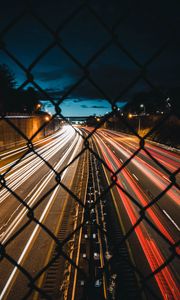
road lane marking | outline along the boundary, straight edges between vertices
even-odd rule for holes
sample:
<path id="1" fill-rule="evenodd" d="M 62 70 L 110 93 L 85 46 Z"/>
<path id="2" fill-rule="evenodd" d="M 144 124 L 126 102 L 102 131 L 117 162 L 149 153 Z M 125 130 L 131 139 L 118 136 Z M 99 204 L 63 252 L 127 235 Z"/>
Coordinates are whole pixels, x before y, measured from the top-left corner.
<path id="1" fill-rule="evenodd" d="M 40 227 L 40 226 L 41 225 L 37 224 L 33 231 L 20 256 L 17 262 L 18 266 L 19 265 L 22 263 L 23 263 L 24 258 L 27 253 L 26 253 L 32 242 L 34 243 L 33 239 L 34 239 L 37 234 Z M 4 299 L 2 298 L 9 293 L 10 289 L 11 288 L 13 284 L 14 276 L 15 276 L 17 271 L 19 270 L 18 267 L 15 267 L 11 273 L 11 274 L 6 283 L 0 295 L 0 299 Z M 50 208 L 56 194 L 60 186 L 58 185 L 55 189 L 52 195 L 49 200 L 47 205 L 44 210 L 39 220 L 40 224 L 41 223 L 43 222 L 45 217 L 47 217 L 47 214 Z M 79 140 L 69 160 L 67 165 L 73 160 L 81 142 L 81 140 Z M 61 177 L 61 179 L 63 179 L 67 171 L 67 168 L 66 168 L 63 173 Z"/>
<path id="2" fill-rule="evenodd" d="M 27 204 L 30 206 L 32 206 L 35 201 L 45 187 L 46 184 L 47 186 L 48 181 L 50 181 L 52 177 L 53 172 L 50 172 L 50 173 L 45 180 L 43 178 L 47 177 L 45 176 L 47 175 L 43 176 L 43 177 L 41 180 L 26 197 L 24 200 L 28 198 L 32 193 L 33 195 Z M 12 232 L 15 228 L 20 222 L 25 215 L 27 211 L 28 210 L 24 207 L 19 214 L 12 222 L 8 228 L 3 233 L 0 238 L 4 237 L 5 233 L 7 235 L 6 238 L 7 239 L 8 237 Z M 73 149 L 73 145 L 71 145 L 71 146 L 66 153 L 55 167 L 55 170 L 59 168 L 59 167 L 66 158 L 69 153 L 70 153 L 71 149 Z M 41 185 L 39 187 L 39 185 L 41 181 L 43 181 Z M 20 204 L 17 209 L 21 206 Z M 36 190 L 36 191 L 34 194 L 34 190 Z M 5 239 L 2 241 L 5 242 Z M 38 185 L 38 189 L 36 188 Z M 2 229 L 4 226 L 0 228 Z"/>
<path id="3" fill-rule="evenodd" d="M 64 215 L 65 207 L 66 209 L 67 202 L 69 198 L 69 195 L 66 195 L 66 197 L 64 201 L 60 217 L 57 225 L 56 228 L 55 233 L 54 231 L 55 236 L 57 236 L 59 229 L 60 231 L 60 226 L 61 226 Z M 46 259 L 44 265 L 46 266 L 50 260 L 50 258 L 52 254 L 53 248 L 55 244 L 55 243 L 54 239 L 51 243 Z M 38 281 L 38 284 L 37 284 L 39 288 L 41 288 L 43 283 L 44 278 L 46 274 L 46 272 L 44 272 L 41 276 Z M 33 300 L 37 300 L 39 298 L 39 294 L 36 290 L 35 293 L 33 297 Z M 72 185 L 72 179 L 70 185 L 71 187 Z"/>
<path id="4" fill-rule="evenodd" d="M 10 157 L 10 156 L 14 156 L 18 154 L 18 153 L 29 149 L 28 148 L 25 144 L 25 146 L 19 147 L 16 149 L 11 150 L 3 153 L 1 155 L 1 160 L 4 160 Z M 60 129 L 62 130 L 60 130 L 56 133 L 52 135 L 42 139 L 38 141 L 33 142 L 34 147 L 35 146 L 50 140 L 53 138 L 59 137 L 58 136 L 59 134 L 63 135 L 64 130 Z M 43 145 L 42 147 L 44 147 Z"/>
<path id="5" fill-rule="evenodd" d="M 9 187 L 14 190 L 18 188 L 22 183 L 28 179 L 30 175 L 34 174 L 35 171 L 39 168 L 44 165 L 44 162 L 43 161 L 39 161 L 39 158 L 35 157 L 34 159 L 32 157 L 28 157 L 28 160 L 30 160 L 27 165 L 27 159 L 26 161 L 26 165 L 16 171 L 12 174 L 8 176 L 7 176 L 6 180 L 10 180 L 9 183 Z M 42 151 L 42 153 L 41 153 L 44 159 L 48 160 L 58 152 L 59 150 L 60 144 L 61 146 L 61 148 L 70 140 L 71 136 L 67 137 L 63 139 L 65 140 L 60 141 L 60 142 L 58 145 L 57 143 L 46 152 L 44 156 Z M 10 194 L 10 192 L 6 190 L 3 189 L 0 193 L 1 198 L 0 203 L 4 201 Z M 12 177 L 13 177 L 11 180 L 9 179 Z M 35 163 L 36 161 L 36 165 Z"/>
<path id="6" fill-rule="evenodd" d="M 166 180 L 171 183 L 171 182 L 168 177 L 167 177 L 163 175 L 161 176 Z"/>
<path id="7" fill-rule="evenodd" d="M 164 213 L 168 218 L 174 225 L 177 229 L 179 232 L 180 230 L 180 229 L 178 225 L 176 223 L 171 217 L 164 209 L 163 211 Z"/>
<path id="8" fill-rule="evenodd" d="M 32 206 L 36 200 L 43 190 L 47 185 L 53 176 L 54 174 L 52 170 L 40 186 L 38 183 L 38 187 L 33 195 L 29 200 L 27 204 L 30 206 Z M 24 206 L 18 216 L 14 219 L 6 231 L 6 236 L 2 242 L 5 243 L 5 242 L 13 231 L 14 231 L 17 226 L 21 221 L 26 214 L 27 210 Z M 60 167 L 67 157 L 74 146 L 76 142 L 76 139 L 74 142 L 65 154 L 57 164 L 55 168 L 54 169 L 56 170 Z"/>
<path id="9" fill-rule="evenodd" d="M 131 159 L 131 163 L 133 164 L 150 179 L 159 189 L 163 190 L 166 188 L 166 184 L 165 184 L 163 179 L 162 178 L 162 173 L 161 173 L 156 169 L 154 167 L 147 163 L 142 159 L 138 157 L 134 157 L 132 161 Z M 121 148 L 120 148 L 118 143 L 113 141 L 109 139 L 109 143 L 122 154 L 128 159 L 129 159 L 129 154 L 132 155 L 132 152 L 128 150 L 124 147 L 121 144 Z M 174 187 L 170 189 L 172 190 L 168 190 L 166 193 L 175 203 L 179 205 L 175 192 L 176 187 Z M 156 175 L 157 173 L 158 175 L 158 176 Z M 154 176 L 155 174 L 156 176 L 156 177 Z"/>
<path id="10" fill-rule="evenodd" d="M 135 174 L 133 172 L 132 174 L 137 181 L 139 181 L 139 180 Z"/>
<path id="11" fill-rule="evenodd" d="M 122 180 L 122 183 L 126 190 L 128 190 L 126 185 Z"/>
<path id="12" fill-rule="evenodd" d="M 162 266 L 163 260 L 163 255 L 162 258 L 161 256 L 162 262 L 157 259 L 156 260 L 157 255 L 157 251 L 162 255 L 158 247 L 155 243 L 154 243 L 153 256 L 153 260 L 152 260 L 148 250 L 151 250 L 151 246 L 147 248 L 147 242 L 145 241 L 146 237 L 141 228 L 139 227 L 135 229 L 136 234 L 139 241 L 152 271 L 154 271 L 157 267 Z M 167 268 L 167 270 L 162 270 L 162 275 L 166 285 L 162 284 L 161 281 L 161 275 L 158 274 L 155 278 L 161 292 L 163 296 L 168 294 L 167 293 L 167 287 L 172 294 L 173 295 L 177 295 L 179 294 L 178 290 L 178 286 L 177 286 L 175 281 L 173 281 L 173 277 L 172 277 L 170 272 Z M 137 218 L 133 209 L 132 203 L 128 203 L 128 202 L 125 195 L 125 198 L 124 195 L 118 187 L 116 187 L 120 197 L 128 214 L 129 217 L 132 224 L 136 224 L 137 220 Z M 104 154 L 104 158 L 106 157 L 105 161 L 108 163 L 109 159 Z M 103 169 L 105 170 L 105 176 L 107 171 L 107 169 L 106 171 L 103 165 Z M 144 233 L 146 233 L 148 238 L 149 238 L 148 233 L 148 231 Z M 100 149 L 100 141 L 98 144 Z M 178 295 L 175 299 L 179 299 Z M 155 266 L 155 263 L 157 263 L 157 266 Z M 101 149 L 102 153 L 104 152 Z M 112 191 L 111 189 L 111 193 L 112 195 Z M 145 226 L 144 229 L 146 229 Z"/>
<path id="13" fill-rule="evenodd" d="M 20 265 L 22 261 L 23 264 L 24 256 L 25 256 L 28 249 L 37 233 L 39 229 L 40 225 L 38 223 L 35 228 L 27 243 L 18 260 L 17 263 L 19 265 Z M 0 299 L 3 299 L 8 289 L 10 290 L 9 287 L 11 288 L 11 287 L 13 283 L 12 281 L 15 275 L 18 270 L 18 267 L 15 267 L 12 272 L 5 285 L 0 296 Z M 46 214 L 50 207 L 56 193 L 59 188 L 59 186 L 57 186 L 52 195 L 45 209 L 42 214 L 40 220 L 39 218 L 39 222 L 43 223 L 42 222 Z"/>
<path id="14" fill-rule="evenodd" d="M 120 225 L 122 229 L 123 234 L 126 235 L 126 233 L 127 233 L 125 229 L 124 222 L 123 222 L 121 217 L 120 214 L 117 204 L 116 199 L 116 197 L 113 190 L 111 188 L 110 191 L 115 208 L 117 217 Z M 129 254 L 131 262 L 136 266 L 136 265 L 132 252 L 130 245 L 128 240 L 125 241 L 125 242 L 128 249 Z M 103 164 L 102 168 L 103 167 L 104 172 L 108 185 L 112 184 L 111 183 L 108 176 L 107 171 L 104 166 Z M 141 285 L 139 277 L 135 271 L 135 274 L 137 281 L 138 286 L 140 287 Z M 99 149 L 98 147 L 98 152 L 100 156 L 100 154 Z M 143 293 L 143 299 L 145 299 Z"/>
<path id="15" fill-rule="evenodd" d="M 15 225 L 17 226 L 21 219 L 20 218 L 20 214 L 21 216 L 23 211 L 21 209 L 21 213 L 20 211 L 17 217 L 15 217 L 15 218 L 12 222 L 7 229 L 6 228 L 2 234 L 0 234 L 0 242 L 2 237 L 3 239 L 4 237 L 4 236 L 6 233 L 7 235 L 8 229 L 9 231 L 13 224 L 17 224 Z M 8 220 L 3 224 L 4 225 L 0 227 L 0 231 L 7 227 L 10 222 L 12 218 L 20 208 L 23 204 L 20 204 L 13 212 L 10 216 Z M 24 199 L 24 201 L 28 199 L 33 193 L 34 195 L 34 191 L 36 191 L 39 186 L 39 185 L 42 181 L 43 183 L 45 182 L 44 179 L 47 175 L 45 174 L 39 182 L 39 183 L 34 186 L 34 187 Z M 31 205 L 30 201 L 31 200 L 33 196 L 32 196 L 30 200 L 29 199 L 28 203 L 26 204 Z M 34 203 L 33 201 L 32 205 Z M 27 213 L 27 210 L 26 211 Z"/>

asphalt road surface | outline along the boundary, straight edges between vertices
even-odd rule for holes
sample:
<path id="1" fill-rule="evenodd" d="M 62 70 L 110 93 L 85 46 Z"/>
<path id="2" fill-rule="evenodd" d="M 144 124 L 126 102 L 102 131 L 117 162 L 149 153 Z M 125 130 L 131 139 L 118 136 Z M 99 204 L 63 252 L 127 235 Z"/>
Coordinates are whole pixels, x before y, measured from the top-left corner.
<path id="1" fill-rule="evenodd" d="M 176 172 L 180 165 L 179 155 L 166 150 L 146 141 L 145 147 L 149 153 L 142 150 L 130 161 L 123 167 L 123 165 L 133 154 L 139 147 L 139 142 L 136 137 L 121 133 L 101 129 L 96 132 L 93 138 L 97 146 L 100 157 L 103 158 L 106 164 L 104 168 L 109 184 L 112 182 L 112 174 L 108 168 L 114 172 L 121 169 L 114 181 L 116 181 L 118 186 L 112 190 L 112 194 L 121 226 L 124 228 L 125 235 L 136 223 L 143 215 L 139 212 L 148 205 L 150 206 L 146 211 L 145 215 L 147 219 L 140 222 L 133 231 L 128 238 L 133 258 L 138 268 L 147 276 L 161 266 L 171 255 L 170 246 L 178 243 L 179 239 L 180 226 L 179 219 L 179 204 L 180 194 L 178 188 L 174 186 L 168 189 L 168 187 L 171 183 L 170 173 Z M 156 285 L 159 289 L 161 298 L 166 299 L 179 299 L 180 297 L 178 284 L 180 267 L 179 261 L 176 257 L 171 263 L 155 276 Z M 167 188 L 166 193 L 152 205 L 149 204 Z M 157 164 L 150 156 L 151 155 L 165 167 L 164 169 Z M 176 246 L 176 253 L 180 255 L 180 247 Z M 177 185 L 180 178 L 177 173 L 176 178 Z M 144 258 L 145 256 L 147 267 L 145 265 Z M 136 240 L 140 246 L 138 247 Z M 157 232 L 154 227 L 158 230 Z"/>
<path id="2" fill-rule="evenodd" d="M 71 126 L 64 126 L 60 131 L 41 142 L 41 144 L 34 147 L 39 156 L 32 152 L 26 154 L 26 149 L 22 148 L 4 153 L 2 157 L 5 163 L 1 167 L 1 174 L 5 174 L 4 177 L 6 186 L 3 186 L 0 191 L 0 239 L 1 243 L 5 248 L 6 254 L 20 265 L 32 276 L 36 274 L 40 271 L 47 261 L 48 252 L 52 242 L 52 238 L 41 227 L 35 220 L 46 226 L 50 231 L 55 232 L 57 225 L 62 222 L 63 214 L 67 204 L 68 193 L 59 185 L 56 179 L 56 172 L 61 172 L 61 181 L 66 187 L 70 188 L 78 165 L 78 159 L 67 168 L 63 169 L 73 160 L 82 148 L 82 138 Z M 5 258 L 0 262 L 0 299 L 23 299 L 28 291 L 27 285 L 30 280 L 16 267 Z M 34 214 L 32 219 L 26 216 L 31 208 Z M 20 233 L 15 237 L 17 230 Z M 15 161 L 19 163 L 14 165 Z M 19 160 L 22 155 L 23 159 Z M 49 190 L 51 191 L 46 195 Z"/>
<path id="3" fill-rule="evenodd" d="M 0 241 L 5 250 L 5 257 L 0 262 L 0 299 L 37 299 L 37 294 L 27 297 L 29 288 L 28 284 L 32 277 L 36 276 L 47 263 L 50 258 L 50 251 L 52 238 L 41 225 L 46 226 L 51 232 L 56 233 L 57 226 L 61 228 L 69 194 L 59 184 L 57 173 L 61 172 L 60 181 L 70 189 L 72 185 L 78 166 L 78 159 L 72 164 L 66 167 L 76 156 L 82 150 L 83 142 L 81 135 L 85 131 L 90 133 L 91 128 L 80 129 L 76 127 L 76 131 L 70 126 L 65 126 L 53 135 L 35 143 L 34 152 L 24 147 L 5 152 L 1 155 L 0 172 L 4 175 L 1 179 L 0 198 Z M 147 277 L 167 261 L 172 255 L 172 247 L 180 255 L 180 246 L 173 246 L 178 243 L 180 230 L 179 215 L 179 195 L 178 185 L 180 181 L 180 175 L 176 174 L 180 165 L 179 154 L 169 151 L 149 142 L 145 144 L 146 151 L 142 150 L 126 163 L 139 147 L 138 139 L 129 135 L 108 130 L 100 129 L 92 137 L 97 149 L 97 153 L 104 161 L 103 169 L 106 177 L 107 184 L 111 184 L 113 179 L 115 185 L 111 192 L 119 223 L 125 235 L 130 232 L 128 237 L 129 249 L 132 259 L 143 275 Z M 178 285 L 180 266 L 177 256 L 164 268 L 154 276 L 147 278 L 146 283 L 156 290 L 160 299 L 180 299 Z M 24 274 L 14 265 L 15 261 L 23 268 Z M 171 186 L 171 181 L 176 179 L 176 186 Z M 117 177 L 112 177 L 112 173 L 118 170 Z M 35 285 L 41 276 L 37 276 Z M 132 226 L 136 227 L 131 233 Z M 155 160 L 159 162 L 161 166 L 157 164 Z M 162 194 L 165 189 L 166 193 Z M 171 174 L 175 174 L 173 178 Z"/>

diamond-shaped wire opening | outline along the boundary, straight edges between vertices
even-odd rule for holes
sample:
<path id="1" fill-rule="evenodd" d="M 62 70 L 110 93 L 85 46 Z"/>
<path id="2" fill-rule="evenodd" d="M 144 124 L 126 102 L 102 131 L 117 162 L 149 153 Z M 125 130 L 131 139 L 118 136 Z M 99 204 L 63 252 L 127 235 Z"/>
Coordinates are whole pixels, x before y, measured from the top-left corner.
<path id="1" fill-rule="evenodd" d="M 63 44 L 66 48 L 71 50 L 71 52 L 78 60 L 84 64 L 88 61 L 92 54 L 102 47 L 109 39 L 109 35 L 99 23 L 93 15 L 91 15 L 88 9 L 84 8 L 81 12 L 66 25 L 60 32 L 60 37 L 62 38 Z M 95 45 L 92 44 L 92 39 L 97 41 Z M 86 31 L 82 32 L 82 27 L 84 27 Z M 72 50 L 72 41 L 75 47 Z M 72 35 L 73 32 L 73 37 Z"/>
<path id="2" fill-rule="evenodd" d="M 104 192 L 104 197 L 113 187 L 117 186 L 117 190 L 121 192 L 121 197 L 129 198 L 128 202 L 134 207 L 140 207 L 140 216 L 135 225 L 130 227 L 130 231 L 124 238 L 126 241 L 130 235 L 135 233 L 138 227 L 146 222 L 152 231 L 157 233 L 158 236 L 161 236 L 165 243 L 170 244 L 172 253 L 165 262 L 160 265 L 158 269 L 153 270 L 146 278 L 141 278 L 143 285 L 140 291 L 146 290 L 146 284 L 155 276 L 159 276 L 159 272 L 164 272 L 165 268 L 174 260 L 175 255 L 175 244 L 171 244 L 166 236 L 151 221 L 148 216 L 148 211 L 153 210 L 155 206 L 159 205 L 161 200 L 163 201 L 166 193 L 170 192 L 171 187 L 177 187 L 176 180 L 178 173 L 178 169 L 169 171 L 161 162 L 155 150 L 146 143 L 146 139 L 153 135 L 160 129 L 161 125 L 168 121 L 170 116 L 166 115 L 162 119 L 158 121 L 155 127 L 149 131 L 142 134 L 136 130 L 137 124 L 131 124 L 122 116 L 122 122 L 124 126 L 123 131 L 127 126 L 129 132 L 135 134 L 139 142 L 139 146 L 129 159 L 121 163 L 120 168 L 111 171 L 111 163 L 108 167 L 107 159 L 103 160 L 99 155 L 99 153 L 95 152 L 91 145 L 91 137 L 99 134 L 98 129 L 108 122 L 112 122 L 114 113 L 117 113 L 117 106 L 112 105 L 112 111 L 98 122 L 93 124 L 94 128 L 84 139 L 84 144 L 85 148 L 74 158 L 75 162 L 85 152 L 89 152 L 95 156 L 104 167 L 112 173 L 111 180 L 108 187 Z M 90 59 L 86 67 L 83 67 L 76 57 L 72 55 L 70 51 L 64 47 L 62 42 L 59 38 L 58 35 L 62 30 L 66 31 L 66 25 L 70 26 L 71 20 L 65 20 L 58 29 L 58 34 L 56 32 L 49 30 L 48 26 L 35 16 L 34 16 L 37 21 L 49 31 L 57 43 L 59 48 L 83 71 L 83 76 L 79 80 L 74 82 L 72 87 L 68 87 L 66 92 L 61 95 L 58 103 L 54 102 L 52 95 L 49 95 L 50 90 L 45 90 L 43 85 L 36 83 L 36 73 L 34 80 L 30 73 L 38 63 L 54 46 L 54 44 L 50 45 L 40 53 L 39 57 L 34 61 L 28 71 L 24 66 L 11 51 L 4 49 L 4 52 L 27 74 L 27 81 L 21 86 L 25 86 L 29 81 L 47 98 L 54 104 L 57 115 L 53 115 L 54 119 L 58 115 L 64 121 L 70 122 L 60 113 L 58 105 L 65 99 L 86 79 L 91 83 L 104 98 L 113 103 L 115 102 L 108 97 L 104 91 L 104 86 L 102 87 L 94 80 L 94 76 L 89 75 L 87 68 L 90 69 L 96 59 L 97 61 L 100 55 L 109 48 L 109 44 L 103 45 L 101 49 L 94 54 Z M 137 200 L 127 193 L 126 187 L 122 188 L 122 176 L 125 171 L 125 167 L 131 166 L 131 160 L 137 161 L 144 155 L 161 169 L 169 174 L 170 181 L 160 194 L 156 195 L 149 193 L 151 200 L 146 206 L 139 206 Z M 117 27 L 120 28 L 123 20 L 116 21 L 114 26 L 113 31 L 103 22 L 103 18 L 87 4 L 85 6 L 96 19 L 99 24 L 105 29 L 115 43 L 127 56 L 134 63 L 141 69 L 142 73 L 136 78 L 126 87 L 122 90 L 121 95 L 117 100 L 138 81 L 142 77 L 151 87 L 155 87 L 152 79 L 148 79 L 145 73 L 145 67 L 153 62 L 164 49 L 167 45 L 165 44 L 152 56 L 144 66 L 137 61 L 135 53 L 131 54 L 131 50 L 123 47 L 123 41 L 114 34 L 114 30 L 118 33 Z M 56 178 L 57 184 L 43 196 L 33 208 L 34 212 L 27 205 L 14 191 L 9 188 L 3 176 L 1 178 L 1 185 L 5 188 L 21 203 L 29 209 L 29 215 L 30 221 L 21 228 L 11 239 L 12 241 L 33 221 L 41 226 L 44 230 L 53 239 L 58 243 L 57 237 L 53 235 L 49 228 L 44 226 L 37 217 L 37 220 L 33 214 L 37 212 L 39 206 L 45 204 L 45 199 L 60 184 L 69 195 L 78 203 L 78 196 L 68 189 L 66 185 L 61 184 L 59 175 L 67 170 L 69 164 L 64 166 L 63 170 L 56 174 Z M 20 270 L 29 280 L 31 287 L 30 294 L 33 289 L 43 295 L 43 291 L 33 284 L 36 279 L 31 277 L 27 270 L 20 266 L 17 266 Z M 30 140 L 29 137 L 24 136 L 28 143 L 30 149 L 33 154 L 39 157 L 41 161 L 48 165 L 47 161 L 38 152 L 38 148 L 36 151 L 31 141 L 38 134 L 38 130 Z M 72 12 L 72 22 L 75 22 L 76 15 L 84 9 L 83 5 Z M 21 22 L 21 15 L 6 31 L 10 33 L 13 26 L 18 26 L 19 19 Z M 16 262 L 4 252 L 4 256 L 15 266 Z M 23 156 L 16 162 L 13 167 L 17 167 L 18 163 L 22 162 Z M 100 196 L 95 203 L 94 208 L 98 205 L 100 201 Z M 158 87 L 157 91 L 161 93 L 165 100 L 165 96 Z M 45 126 L 39 127 L 39 132 L 45 128 Z M 117 162 L 115 153 L 111 155 Z M 131 148 L 129 140 L 126 144 Z M 22 135 L 17 126 L 16 130 Z M 82 135 L 75 129 L 79 136 Z M 54 166 L 49 165 L 51 170 Z M 70 264 L 74 265 L 73 259 Z M 120 183 L 117 181 L 120 176 Z M 153 242 L 148 240 L 148 244 Z M 45 272 L 42 268 L 41 273 Z M 61 251 L 57 255 L 61 255 Z M 157 295 L 153 295 L 155 299 Z M 48 263 L 51 265 L 52 261 Z M 11 171 L 12 167 L 8 170 Z"/>
<path id="3" fill-rule="evenodd" d="M 5 43 L 8 50 L 16 55 L 17 59 L 19 59 L 24 66 L 28 67 L 28 66 L 39 54 L 45 48 L 52 42 L 52 36 L 44 29 L 42 25 L 38 22 L 29 14 L 27 14 L 16 24 L 6 33 L 3 39 Z M 27 57 L 26 53 L 29 53 L 29 49 L 31 49 L 30 53 Z M 24 51 L 20 51 L 20 50 L 20 49 Z M 23 32 L 22 30 L 23 27 Z M 16 33 L 18 32 L 19 34 Z M 13 38 L 16 37 L 15 39 Z"/>
<path id="4" fill-rule="evenodd" d="M 123 90 L 129 85 L 140 72 L 139 68 L 118 48 L 112 45 L 97 58 L 89 68 L 91 72 L 92 76 L 95 81 L 106 93 L 109 97 L 113 99 L 118 97 L 122 90 Z M 116 68 L 114 67 L 116 64 Z M 108 58 L 111 57 L 111 59 Z M 125 68 L 126 65 L 126 70 Z"/>

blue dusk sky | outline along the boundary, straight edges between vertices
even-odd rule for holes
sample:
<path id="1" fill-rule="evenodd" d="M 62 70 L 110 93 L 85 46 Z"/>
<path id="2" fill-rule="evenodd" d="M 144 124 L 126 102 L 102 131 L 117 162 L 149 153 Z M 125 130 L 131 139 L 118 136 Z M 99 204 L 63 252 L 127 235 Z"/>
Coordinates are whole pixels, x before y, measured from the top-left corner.
<path id="1" fill-rule="evenodd" d="M 4 47 L 0 49 L 0 64 L 6 64 L 14 74 L 19 88 L 27 79 L 26 68 L 30 71 L 33 76 L 34 82 L 50 96 L 56 102 L 66 95 L 60 106 L 64 115 L 102 115 L 111 110 L 111 106 L 114 102 L 120 108 L 130 101 L 135 93 L 152 90 L 142 76 L 142 66 L 147 63 L 145 75 L 153 85 L 160 87 L 179 87 L 180 69 L 180 37 L 179 33 L 180 23 L 180 1 L 172 0 L 170 5 L 168 1 L 126 1 L 114 0 L 110 1 L 94 0 L 88 1 L 74 0 L 28 1 L 31 5 L 31 13 L 26 1 L 16 0 L 12 1 L 8 0 L 0 6 L 0 30 Z M 48 98 L 43 96 L 43 108 L 53 113 L 53 108 Z M 149 64 L 153 55 L 159 51 L 164 43 L 167 47 Z M 32 82 L 27 82 L 25 89 L 31 86 L 35 87 Z M 55 32 L 59 39 L 55 41 L 54 37 L 51 33 Z M 110 31 L 117 37 L 113 41 Z M 34 65 L 33 63 L 39 55 L 39 59 Z M 15 20 L 13 27 L 8 25 Z M 38 15 L 40 22 L 33 14 Z M 77 13 L 73 12 L 78 8 Z M 88 4 L 92 9 L 90 11 Z M 97 18 L 98 14 L 100 22 Z"/>

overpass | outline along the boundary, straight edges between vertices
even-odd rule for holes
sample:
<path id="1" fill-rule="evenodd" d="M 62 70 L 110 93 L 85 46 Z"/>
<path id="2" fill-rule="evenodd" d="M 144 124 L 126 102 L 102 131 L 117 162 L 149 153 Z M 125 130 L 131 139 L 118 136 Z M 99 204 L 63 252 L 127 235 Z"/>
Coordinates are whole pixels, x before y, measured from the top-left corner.
<path id="1" fill-rule="evenodd" d="M 82 122 L 86 121 L 89 117 L 90 116 L 65 116 L 66 119 L 71 122 Z"/>

